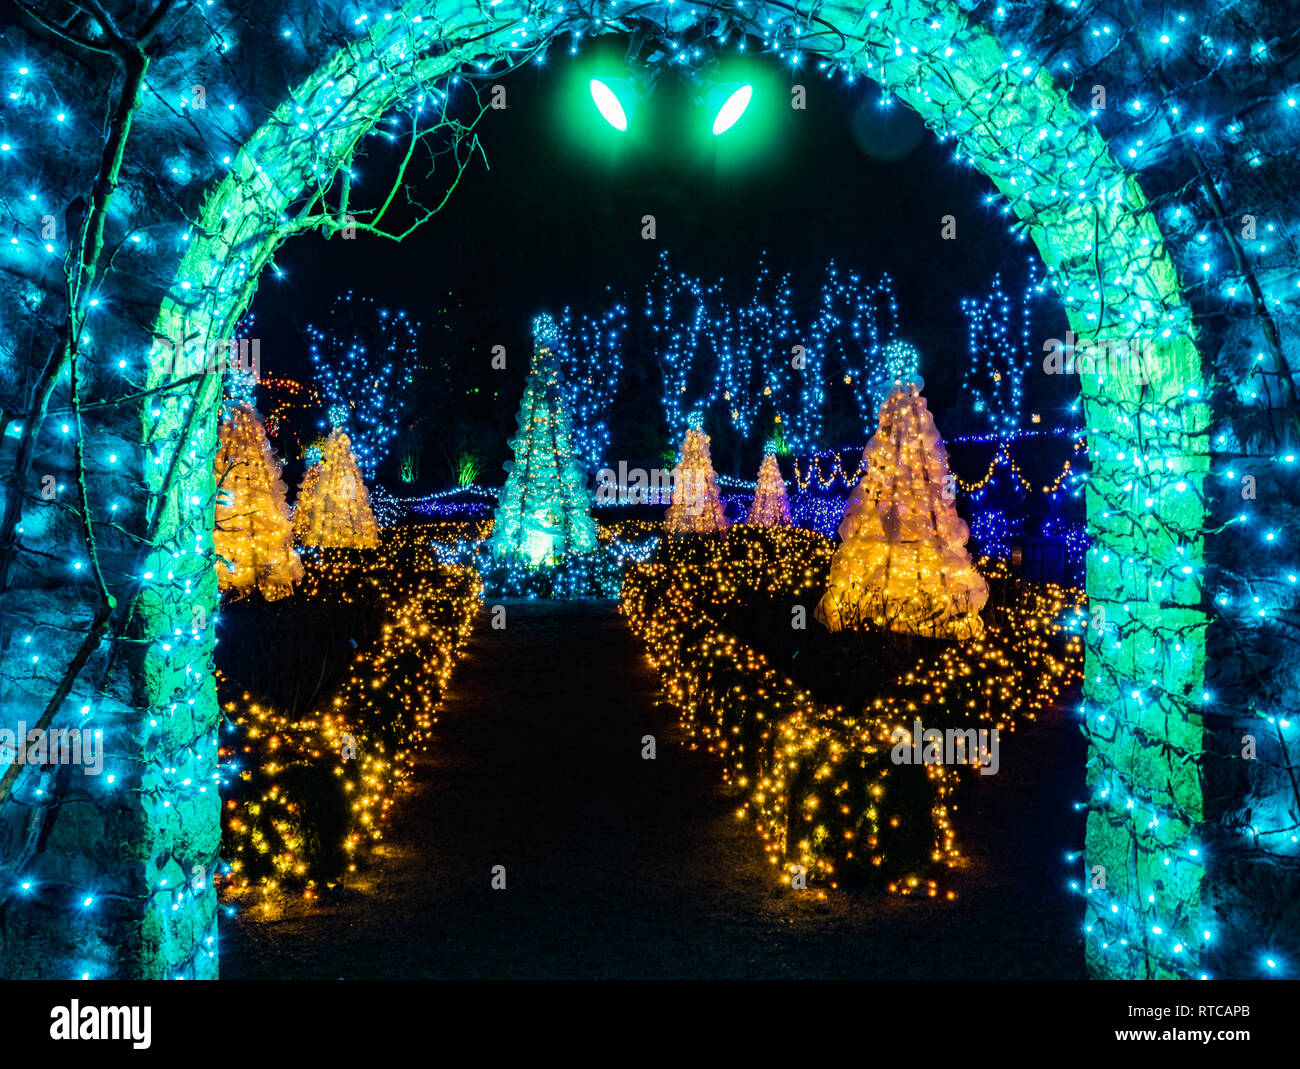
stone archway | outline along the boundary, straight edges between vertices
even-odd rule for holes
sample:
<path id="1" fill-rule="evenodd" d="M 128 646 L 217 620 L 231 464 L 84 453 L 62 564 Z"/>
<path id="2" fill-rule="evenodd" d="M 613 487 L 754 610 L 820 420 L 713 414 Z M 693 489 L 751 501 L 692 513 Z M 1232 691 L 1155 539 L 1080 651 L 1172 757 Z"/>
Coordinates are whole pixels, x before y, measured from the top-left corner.
<path id="1" fill-rule="evenodd" d="M 190 880 L 191 871 L 211 872 L 220 842 L 215 750 L 219 717 L 210 667 L 217 588 L 210 561 L 218 380 L 176 360 L 178 341 L 229 339 L 276 247 L 310 223 L 297 210 L 310 186 L 332 184 L 374 124 L 413 93 L 473 63 L 484 71 L 562 34 L 622 31 L 614 7 L 603 14 L 517 3 L 406 2 L 391 11 L 323 25 L 291 4 L 249 7 L 232 47 L 249 55 L 207 78 L 198 44 L 211 27 L 176 29 L 181 48 L 141 65 L 137 133 L 122 136 L 123 183 L 133 194 L 103 212 L 104 237 L 123 250 L 74 300 L 73 381 L 86 377 L 81 439 L 72 451 L 45 425 L 16 465 L 25 482 L 45 469 L 71 473 L 82 491 L 81 515 L 46 521 L 37 502 L 23 502 L 20 523 L 70 547 L 90 540 L 96 582 L 60 589 L 36 568 L 6 564 L 7 598 L 34 593 L 48 661 L 76 667 L 64 695 L 44 676 L 9 675 L 9 694 L 31 724 L 51 709 L 58 723 L 88 708 L 104 722 L 117 788 L 56 785 L 59 813 L 41 809 L 23 783 L 5 813 L 3 848 L 24 859 L 30 898 L 9 900 L 4 955 L 8 975 L 215 977 L 216 900 L 209 881 Z M 1206 867 L 1196 848 L 1207 816 L 1199 767 L 1207 730 L 1192 709 L 1205 687 L 1207 622 L 1202 588 L 1209 407 L 1193 325 L 1162 231 L 1135 176 L 1120 164 L 1089 117 L 1038 63 L 969 18 L 955 1 L 883 0 L 875 10 L 836 1 L 805 15 L 784 6 L 721 4 L 707 16 L 767 39 L 775 51 L 818 56 L 847 75 L 868 77 L 915 110 L 1003 193 L 1058 284 L 1073 328 L 1082 339 L 1141 348 L 1142 364 L 1081 377 L 1092 462 L 1088 593 L 1105 626 L 1089 636 L 1083 725 L 1090 739 L 1087 865 L 1104 867 L 1106 884 L 1088 895 L 1086 952 L 1093 972 L 1105 976 L 1190 976 L 1199 971 Z M 706 14 L 672 2 L 637 10 L 678 32 Z M 258 69 L 286 41 L 277 79 Z M 9 628 L 5 661 L 22 655 L 22 635 Z M 126 842 L 125 852 L 86 853 L 87 843 Z M 1134 799 L 1163 818 L 1143 828 Z M 99 315 L 74 305 L 82 299 L 104 302 Z M 55 617 L 74 625 L 65 634 L 49 631 Z M 41 850 L 25 853 L 21 844 L 43 835 Z M 133 71 L 129 47 L 118 66 Z"/>

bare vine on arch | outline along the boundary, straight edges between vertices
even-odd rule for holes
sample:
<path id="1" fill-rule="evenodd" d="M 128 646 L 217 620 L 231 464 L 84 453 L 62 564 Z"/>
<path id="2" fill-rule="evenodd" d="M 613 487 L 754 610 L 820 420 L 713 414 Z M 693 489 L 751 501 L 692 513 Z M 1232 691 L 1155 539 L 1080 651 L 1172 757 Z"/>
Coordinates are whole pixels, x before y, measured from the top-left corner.
<path id="1" fill-rule="evenodd" d="M 146 582 L 140 577 L 144 558 L 159 547 L 160 525 L 176 484 L 190 466 L 180 457 L 200 404 L 191 404 L 182 432 L 169 445 L 161 486 L 135 489 L 152 501 L 141 534 L 127 529 L 113 516 L 97 515 L 87 484 L 87 412 L 103 420 L 108 409 L 134 413 L 164 397 L 181 395 L 198 402 L 213 384 L 213 376 L 178 368 L 167 382 L 147 388 L 124 377 L 119 388 L 86 393 L 88 354 L 83 351 L 91 302 L 121 266 L 115 260 L 126 239 L 115 232 L 110 217 L 133 214 L 125 187 L 134 124 L 146 102 L 168 104 L 148 79 L 165 31 L 176 30 L 176 0 L 162 0 L 133 27 L 121 23 L 97 0 L 47 4 L 15 0 L 25 28 L 68 62 L 97 70 L 111 64 L 113 97 L 105 102 L 107 121 L 95 166 L 88 172 L 86 189 L 69 210 L 68 244 L 61 266 L 63 303 L 58 315 L 43 313 L 49 342 L 21 397 L 6 396 L 0 410 L 0 431 L 17 430 L 14 466 L 5 475 L 6 493 L 0 520 L 0 594 L 9 589 L 20 559 L 38 566 L 49 555 L 20 537 L 24 509 L 38 500 L 28 488 L 44 432 L 55 414 L 67 420 L 75 463 L 71 476 L 75 500 L 57 502 L 59 511 L 74 518 L 96 594 L 94 607 L 66 664 L 46 680 L 49 696 L 31 730 L 47 730 L 92 658 L 108 639 L 120 651 Z M 396 114 L 409 122 L 406 152 L 373 206 L 359 206 L 351 176 L 352 165 L 365 151 L 356 145 L 343 166 L 317 182 L 270 235 L 271 250 L 296 233 L 315 228 L 352 238 L 357 231 L 399 242 L 443 208 L 476 156 L 487 159 L 476 129 L 487 110 L 472 79 L 453 109 L 439 79 L 418 84 L 415 99 Z M 126 580 L 106 576 L 99 550 L 100 537 L 107 532 L 136 546 L 136 566 L 125 569 Z M 13 763 L 0 778 L 0 806 L 13 799 L 19 776 L 29 766 Z M 385 115 L 363 111 L 355 118 L 357 140 L 378 128 Z M 36 830 L 53 814 L 57 797 L 48 796 L 28 842 L 33 850 L 45 837 Z M 177 206 L 181 224 L 200 225 L 159 182 L 157 191 L 163 201 Z M 11 624 L 31 623 L 27 608 L 7 604 L 0 613 Z M 435 178 L 442 184 L 438 199 L 425 204 L 421 192 Z M 28 222 L 6 199 L 3 205 L 17 229 Z M 31 852 L 7 860 L 7 868 L 29 863 Z M 108 676 L 107 665 L 94 684 L 101 695 Z M 244 305 L 251 296 L 255 277 L 244 288 Z M 300 135 L 306 145 L 317 135 L 314 131 Z"/>

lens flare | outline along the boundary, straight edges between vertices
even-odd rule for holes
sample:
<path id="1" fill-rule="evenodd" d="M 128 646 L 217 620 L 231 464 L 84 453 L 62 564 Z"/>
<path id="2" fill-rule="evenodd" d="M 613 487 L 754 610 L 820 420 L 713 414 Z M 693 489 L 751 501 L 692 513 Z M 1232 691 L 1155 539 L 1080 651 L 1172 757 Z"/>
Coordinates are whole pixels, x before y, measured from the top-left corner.
<path id="1" fill-rule="evenodd" d="M 752 97 L 753 90 L 751 85 L 746 84 L 730 95 L 717 114 L 712 127 L 712 133 L 717 136 L 729 129 L 737 122 L 748 106 Z"/>
<path id="2" fill-rule="evenodd" d="M 595 103 L 601 114 L 611 126 L 620 131 L 626 131 L 628 124 L 627 117 L 621 104 L 612 90 L 603 82 L 598 79 L 591 79 L 590 84 L 590 92 Z"/>

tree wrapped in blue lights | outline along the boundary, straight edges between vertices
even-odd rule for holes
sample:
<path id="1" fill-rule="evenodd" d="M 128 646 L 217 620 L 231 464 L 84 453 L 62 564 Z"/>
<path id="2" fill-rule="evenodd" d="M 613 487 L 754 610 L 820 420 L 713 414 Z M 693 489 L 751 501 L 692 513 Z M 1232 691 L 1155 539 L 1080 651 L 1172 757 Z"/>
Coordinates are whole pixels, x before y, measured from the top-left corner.
<path id="1" fill-rule="evenodd" d="M 495 516 L 490 548 L 495 556 L 525 560 L 534 566 L 559 563 L 569 555 L 589 552 L 597 546 L 596 527 L 590 516 L 590 498 L 582 465 L 575 448 L 557 354 L 553 347 L 560 335 L 552 317 L 543 314 L 533 320 L 534 352 L 519 411 L 516 434 L 509 442 L 514 459 L 505 465 L 508 475 Z"/>
<path id="2" fill-rule="evenodd" d="M 669 435 L 674 438 L 682 431 L 685 421 L 685 406 L 699 352 L 707 337 L 719 325 L 710 310 L 719 301 L 717 284 L 708 285 L 671 268 L 667 253 L 661 253 L 645 295 L 642 321 L 649 350 L 658 355 L 663 381 L 662 408 Z M 721 366 L 715 359 L 713 366 Z"/>
<path id="3" fill-rule="evenodd" d="M 884 274 L 872 284 L 853 271 L 842 277 L 837 264 L 831 260 L 820 292 L 818 309 L 810 329 L 811 351 L 823 354 L 831 370 L 819 378 L 834 386 L 837 378 L 852 389 L 860 421 L 852 434 L 864 433 L 875 424 L 877 414 L 895 379 L 917 373 L 914 349 L 910 363 L 892 341 L 899 328 L 898 304 L 891 276 Z M 819 382 L 815 392 L 807 381 L 795 411 L 823 410 L 827 398 Z M 816 447 L 822 436 L 823 421 L 820 416 L 795 435 L 803 448 Z"/>
<path id="4" fill-rule="evenodd" d="M 886 274 L 872 284 L 853 271 L 843 275 L 832 260 L 815 295 L 797 293 L 791 275 L 774 276 L 764 260 L 760 260 L 748 298 L 729 299 L 724 280 L 709 283 L 672 269 L 664 252 L 646 289 L 644 315 L 635 318 L 630 329 L 647 332 L 646 346 L 658 356 L 663 374 L 663 409 L 670 436 L 683 434 L 687 397 L 698 397 L 697 406 L 706 411 L 723 409 L 732 428 L 741 438 L 748 437 L 763 416 L 782 415 L 785 446 L 800 453 L 816 448 L 827 431 L 827 414 L 837 408 L 829 391 L 851 387 L 860 420 L 855 435 L 874 422 L 875 413 L 900 369 L 888 363 L 889 344 L 898 330 L 898 307 L 891 278 Z"/>
<path id="5" fill-rule="evenodd" d="M 607 419 L 611 402 L 617 391 L 620 377 L 623 338 L 626 331 L 627 307 L 617 302 L 595 317 L 581 315 L 575 318 L 570 309 L 566 308 L 561 318 L 555 343 L 561 373 L 560 381 L 571 417 L 572 432 L 575 449 L 592 472 L 600 469 L 610 442 L 610 429 Z"/>
<path id="6" fill-rule="evenodd" d="M 351 289 L 333 300 L 325 327 L 307 326 L 305 330 L 319 394 L 350 407 L 352 450 L 366 480 L 373 480 L 377 469 L 386 458 L 397 433 L 403 401 L 412 386 L 419 345 L 420 322 L 411 320 L 403 309 L 392 310 L 379 306 L 373 297 L 355 295 Z M 337 427 L 340 421 L 331 417 Z"/>
<path id="7" fill-rule="evenodd" d="M 1045 293 L 1042 278 L 1032 274 L 1020 300 L 1015 302 L 1004 286 L 1002 275 L 997 273 L 987 293 L 960 300 L 967 327 L 967 362 L 962 386 L 977 420 L 1001 436 L 1011 435 L 1021 427 L 1024 377 L 1032 354 L 1033 299 Z"/>
<path id="8" fill-rule="evenodd" d="M 714 369 L 709 404 L 717 402 L 719 391 L 731 425 L 741 437 L 747 437 L 764 401 L 777 410 L 791 415 L 786 432 L 798 438 L 805 430 L 802 416 L 806 407 L 801 391 L 810 382 L 816 383 L 821 349 L 806 344 L 793 315 L 789 274 L 775 280 L 764 257 L 759 262 L 752 293 L 747 303 L 722 303 L 710 334 L 705 340 L 707 357 Z M 714 290 L 721 293 L 726 283 L 720 279 Z"/>

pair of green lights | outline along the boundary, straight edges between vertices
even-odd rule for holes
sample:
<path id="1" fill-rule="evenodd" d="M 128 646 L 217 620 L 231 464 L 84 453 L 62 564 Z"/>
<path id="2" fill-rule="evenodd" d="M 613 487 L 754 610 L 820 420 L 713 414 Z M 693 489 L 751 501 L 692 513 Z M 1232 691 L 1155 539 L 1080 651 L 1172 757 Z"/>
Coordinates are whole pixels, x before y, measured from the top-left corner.
<path id="1" fill-rule="evenodd" d="M 604 119 L 617 130 L 626 132 L 629 122 L 628 113 L 617 95 L 605 82 L 599 79 L 590 79 L 590 90 L 594 103 Z M 712 125 L 712 134 L 719 135 L 731 128 L 741 117 L 752 99 L 753 87 L 746 83 L 733 91 L 718 110 Z"/>

